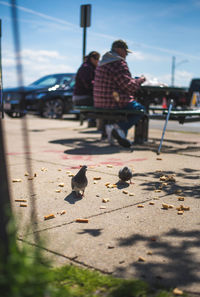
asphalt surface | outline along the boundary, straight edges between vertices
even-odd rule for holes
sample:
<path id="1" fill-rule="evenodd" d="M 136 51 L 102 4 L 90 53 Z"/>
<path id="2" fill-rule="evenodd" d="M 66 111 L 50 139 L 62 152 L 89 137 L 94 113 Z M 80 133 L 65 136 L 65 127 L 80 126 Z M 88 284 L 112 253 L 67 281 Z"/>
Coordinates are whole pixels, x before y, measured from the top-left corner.
<path id="1" fill-rule="evenodd" d="M 145 280 L 153 284 L 159 284 L 173 288 L 177 287 L 196 296 L 200 294 L 200 215 L 200 133 L 174 131 L 167 129 L 161 150 L 160 156 L 156 154 L 162 133 L 163 122 L 161 127 L 157 129 L 150 127 L 148 144 L 134 146 L 134 151 L 117 146 L 111 146 L 105 141 L 100 141 L 100 133 L 94 128 L 87 128 L 87 122 L 82 126 L 76 121 L 72 119 L 56 120 L 44 119 L 28 115 L 27 120 L 6 118 L 3 120 L 10 189 L 13 211 L 15 213 L 19 230 L 19 239 L 33 245 L 37 236 L 44 241 L 40 244 L 56 266 L 71 263 L 91 268 L 123 278 L 137 278 Z M 87 175 L 89 183 L 87 187 L 83 199 L 75 198 L 71 190 L 71 175 L 78 172 L 80 165 L 88 165 Z M 117 172 L 126 165 L 133 170 L 132 183 L 120 183 Z M 29 144 L 24 144 L 24 138 L 27 142 L 25 128 L 27 128 Z M 76 219 L 87 219 L 86 223 L 76 222 Z M 43 219 L 49 215 L 54 216 L 48 220 Z M 134 133 L 132 129 L 129 134 L 130 139 Z M 179 212 L 180 207 L 186 210 Z M 25 201 L 17 202 L 20 198 Z"/>

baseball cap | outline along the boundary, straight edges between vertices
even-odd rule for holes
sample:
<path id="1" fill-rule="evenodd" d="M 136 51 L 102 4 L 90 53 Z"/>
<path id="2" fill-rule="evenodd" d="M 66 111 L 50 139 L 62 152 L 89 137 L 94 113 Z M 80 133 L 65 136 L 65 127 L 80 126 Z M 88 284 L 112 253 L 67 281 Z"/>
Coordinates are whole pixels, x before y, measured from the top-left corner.
<path id="1" fill-rule="evenodd" d="M 126 42 L 122 40 L 117 40 L 113 42 L 112 45 L 111 49 L 113 50 L 115 48 L 120 48 L 125 49 L 127 53 L 132 53 L 132 51 L 128 49 L 128 46 Z"/>

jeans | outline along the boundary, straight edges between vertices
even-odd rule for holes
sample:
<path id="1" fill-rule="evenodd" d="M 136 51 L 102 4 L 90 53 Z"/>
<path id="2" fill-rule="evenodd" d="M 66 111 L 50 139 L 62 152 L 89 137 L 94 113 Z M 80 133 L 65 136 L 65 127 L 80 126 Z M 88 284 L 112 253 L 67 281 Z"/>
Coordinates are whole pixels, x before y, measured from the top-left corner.
<path id="1" fill-rule="evenodd" d="M 142 115 L 129 115 L 127 121 L 122 121 L 118 122 L 118 126 L 124 131 L 125 135 L 126 137 L 128 132 L 128 131 L 132 126 L 137 124 L 139 120 L 144 116 Z M 128 103 L 128 105 L 123 109 L 136 110 L 145 110 L 145 107 L 139 103 L 135 101 L 132 101 Z"/>

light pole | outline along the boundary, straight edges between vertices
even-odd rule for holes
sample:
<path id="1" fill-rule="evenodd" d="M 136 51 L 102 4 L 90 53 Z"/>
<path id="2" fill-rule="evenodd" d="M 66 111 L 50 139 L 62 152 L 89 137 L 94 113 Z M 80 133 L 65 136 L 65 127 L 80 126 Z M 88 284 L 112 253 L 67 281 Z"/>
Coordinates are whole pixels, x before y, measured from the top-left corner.
<path id="1" fill-rule="evenodd" d="M 184 63 L 188 62 L 188 61 L 187 59 L 183 60 L 182 60 L 178 63 L 176 63 L 176 58 L 174 55 L 172 58 L 172 63 L 171 78 L 171 84 L 172 88 L 174 86 L 175 78 L 175 71 L 176 67 L 177 67 Z"/>

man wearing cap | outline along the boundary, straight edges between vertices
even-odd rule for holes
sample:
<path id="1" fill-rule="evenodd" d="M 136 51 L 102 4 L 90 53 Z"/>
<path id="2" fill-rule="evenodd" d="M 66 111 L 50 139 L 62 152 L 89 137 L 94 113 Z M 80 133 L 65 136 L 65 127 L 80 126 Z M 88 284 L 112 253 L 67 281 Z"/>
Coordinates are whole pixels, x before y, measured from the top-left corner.
<path id="1" fill-rule="evenodd" d="M 132 78 L 127 64 L 125 60 L 126 56 L 131 52 L 128 47 L 125 41 L 121 40 L 117 40 L 112 43 L 111 51 L 104 54 L 97 67 L 95 72 L 94 91 L 93 93 L 94 97 L 94 106 L 98 108 L 115 109 L 145 109 L 142 105 L 135 101 L 133 95 L 135 91 L 139 89 L 141 84 L 145 81 L 145 77 L 141 76 L 140 78 Z M 117 140 L 119 144 L 125 147 L 130 147 L 131 143 L 126 137 L 129 129 L 138 122 L 142 115 L 131 115 L 128 119 L 128 121 L 121 121 L 116 124 L 112 125 L 106 125 L 105 129 L 109 142 L 112 143 L 113 141 L 113 137 Z"/>

